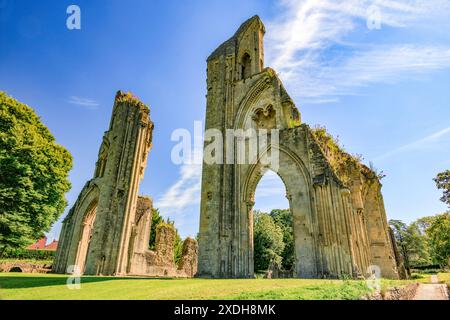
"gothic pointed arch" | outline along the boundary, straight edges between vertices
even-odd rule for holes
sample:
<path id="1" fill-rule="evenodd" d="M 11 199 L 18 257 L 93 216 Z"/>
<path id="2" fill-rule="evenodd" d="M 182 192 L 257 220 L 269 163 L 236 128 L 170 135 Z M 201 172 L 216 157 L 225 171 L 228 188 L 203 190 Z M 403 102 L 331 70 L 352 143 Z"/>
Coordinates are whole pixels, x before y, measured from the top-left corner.
<path id="1" fill-rule="evenodd" d="M 263 69 L 263 43 L 264 27 L 259 17 L 255 16 L 245 22 L 232 38 L 222 44 L 208 59 L 206 129 L 219 130 L 225 138 L 230 131 L 237 135 L 238 139 L 227 139 L 223 145 L 223 153 L 233 157 L 225 163 L 203 163 L 199 239 L 199 275 L 204 277 L 249 278 L 254 277 L 253 262 L 253 236 L 252 212 L 255 188 L 265 170 L 271 169 L 279 175 L 285 185 L 294 221 L 294 229 L 297 277 L 318 278 L 358 277 L 365 274 L 370 263 L 377 263 L 385 276 L 396 278 L 395 262 L 390 257 L 392 252 L 386 227 L 386 218 L 380 188 L 372 187 L 368 196 L 361 196 L 357 186 L 347 185 L 335 170 L 332 159 L 309 126 L 301 123 L 301 115 L 274 70 L 267 68 Z M 247 77 L 247 68 L 241 69 L 249 60 L 253 73 Z M 364 174 L 359 168 L 356 174 L 360 178 Z M 363 177 L 362 182 L 367 187 L 367 182 Z M 249 130 L 251 135 L 241 134 Z M 369 222 L 363 217 L 372 217 Z"/>

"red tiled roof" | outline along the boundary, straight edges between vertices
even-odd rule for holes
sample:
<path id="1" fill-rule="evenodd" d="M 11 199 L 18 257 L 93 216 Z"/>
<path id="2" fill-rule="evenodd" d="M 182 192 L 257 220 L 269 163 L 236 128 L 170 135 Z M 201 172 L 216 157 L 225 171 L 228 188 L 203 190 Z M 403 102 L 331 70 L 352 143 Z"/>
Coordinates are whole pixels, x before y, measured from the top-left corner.
<path id="1" fill-rule="evenodd" d="M 41 250 L 45 248 L 47 240 L 48 239 L 44 236 L 35 243 L 26 248 L 32 250 Z"/>
<path id="2" fill-rule="evenodd" d="M 49 245 L 45 246 L 45 250 L 56 251 L 58 245 L 58 241 L 57 240 L 53 240 Z"/>
<path id="3" fill-rule="evenodd" d="M 58 241 L 57 240 L 53 240 L 50 244 L 46 245 L 47 241 L 47 239 L 44 235 L 44 237 L 40 239 L 35 243 L 26 248 L 29 250 L 45 250 L 56 251 L 58 245 Z"/>

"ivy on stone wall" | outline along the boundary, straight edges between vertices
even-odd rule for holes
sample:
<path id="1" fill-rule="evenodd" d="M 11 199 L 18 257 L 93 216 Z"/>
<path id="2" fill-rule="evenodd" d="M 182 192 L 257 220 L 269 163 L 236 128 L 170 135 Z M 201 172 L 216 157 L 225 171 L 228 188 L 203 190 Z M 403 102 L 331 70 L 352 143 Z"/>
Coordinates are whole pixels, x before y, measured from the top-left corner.
<path id="1" fill-rule="evenodd" d="M 371 163 L 370 168 L 362 163 L 363 159 L 362 155 L 353 155 L 345 151 L 344 147 L 340 143 L 339 138 L 335 138 L 328 132 L 324 126 L 317 126 L 311 129 L 313 135 L 319 145 L 334 171 L 344 184 L 348 183 L 351 178 L 351 173 L 357 170 L 368 179 L 376 179 L 380 180 L 385 176 L 382 171 L 378 172 Z"/>

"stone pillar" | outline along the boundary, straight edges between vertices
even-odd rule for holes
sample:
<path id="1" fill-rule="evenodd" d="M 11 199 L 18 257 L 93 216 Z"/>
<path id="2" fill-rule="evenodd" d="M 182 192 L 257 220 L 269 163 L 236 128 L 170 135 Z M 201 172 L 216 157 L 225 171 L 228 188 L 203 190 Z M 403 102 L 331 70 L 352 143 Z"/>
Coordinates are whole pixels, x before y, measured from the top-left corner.
<path id="1" fill-rule="evenodd" d="M 86 184 L 65 220 L 60 239 L 62 240 L 57 252 L 54 271 L 59 272 L 66 272 L 68 266 L 75 265 L 81 261 L 79 249 L 87 246 L 86 240 L 81 237 L 85 218 L 94 203 L 97 208 L 93 228 L 92 236 L 83 265 L 85 274 L 100 275 L 126 274 L 129 260 L 129 243 L 134 225 L 139 186 L 147 161 L 147 156 L 151 147 L 153 124 L 149 117 L 149 108 L 131 94 L 118 91 L 115 100 L 109 130 L 105 132 L 99 152 L 99 156 L 93 178 Z"/>

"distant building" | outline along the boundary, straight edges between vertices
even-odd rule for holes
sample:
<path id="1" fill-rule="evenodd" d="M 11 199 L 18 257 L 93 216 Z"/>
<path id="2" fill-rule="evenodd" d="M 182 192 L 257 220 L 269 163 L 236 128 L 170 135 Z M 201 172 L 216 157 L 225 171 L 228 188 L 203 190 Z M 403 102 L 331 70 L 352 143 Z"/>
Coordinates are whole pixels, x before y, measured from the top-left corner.
<path id="1" fill-rule="evenodd" d="M 56 251 L 58 245 L 58 241 L 57 240 L 53 240 L 50 244 L 47 245 L 47 238 L 48 237 L 44 236 L 36 242 L 28 247 L 26 248 L 29 250 L 43 250 Z"/>
<path id="2" fill-rule="evenodd" d="M 47 242 L 47 237 L 44 236 L 35 243 L 26 248 L 29 250 L 44 250 Z"/>
<path id="3" fill-rule="evenodd" d="M 57 240 L 53 240 L 51 243 L 45 246 L 45 250 L 54 251 L 56 251 L 57 250 L 58 242 Z"/>

